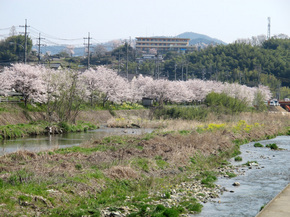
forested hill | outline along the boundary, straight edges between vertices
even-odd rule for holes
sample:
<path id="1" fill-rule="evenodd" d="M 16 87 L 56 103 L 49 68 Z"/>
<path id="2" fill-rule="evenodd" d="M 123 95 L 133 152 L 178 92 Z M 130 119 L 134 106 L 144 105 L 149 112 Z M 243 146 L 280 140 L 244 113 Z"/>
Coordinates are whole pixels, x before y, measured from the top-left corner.
<path id="1" fill-rule="evenodd" d="M 184 56 L 177 56 L 174 58 L 165 58 L 165 71 L 174 72 L 174 66 L 175 62 L 182 64 L 186 61 L 188 64 L 188 76 L 204 79 L 209 79 L 232 82 L 237 82 L 251 86 L 256 86 L 260 83 L 270 86 L 273 89 L 278 87 L 280 82 L 276 79 L 278 79 L 282 82 L 282 86 L 290 86 L 290 39 L 271 39 L 266 41 L 260 46 L 253 46 L 248 44 L 238 43 L 223 45 L 211 46 L 205 49 L 199 51 L 195 51 Z M 174 74 L 169 77 L 173 78 Z"/>
<path id="2" fill-rule="evenodd" d="M 203 44 L 226 44 L 226 43 L 218 39 L 212 38 L 206 35 L 196 33 L 192 32 L 184 32 L 184 33 L 177 35 L 177 37 L 184 38 L 188 38 L 190 39 L 189 44 L 192 45 L 205 43 Z"/>

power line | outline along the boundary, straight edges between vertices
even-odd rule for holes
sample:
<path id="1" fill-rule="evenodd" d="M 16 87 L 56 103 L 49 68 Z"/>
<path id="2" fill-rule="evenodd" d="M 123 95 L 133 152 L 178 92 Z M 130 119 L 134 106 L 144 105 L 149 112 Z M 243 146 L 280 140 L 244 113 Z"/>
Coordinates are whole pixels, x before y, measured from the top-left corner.
<path id="1" fill-rule="evenodd" d="M 33 29 L 39 32 L 40 32 L 46 37 L 58 40 L 71 41 L 81 40 L 84 38 L 71 38 L 73 39 L 65 38 L 60 38 L 55 36 L 49 35 L 51 34 L 44 33 L 44 32 L 39 30 L 34 27 L 30 27 Z"/>
<path id="2" fill-rule="evenodd" d="M 0 29 L 0 31 L 7 30 L 11 29 L 9 28 L 4 28 Z"/>

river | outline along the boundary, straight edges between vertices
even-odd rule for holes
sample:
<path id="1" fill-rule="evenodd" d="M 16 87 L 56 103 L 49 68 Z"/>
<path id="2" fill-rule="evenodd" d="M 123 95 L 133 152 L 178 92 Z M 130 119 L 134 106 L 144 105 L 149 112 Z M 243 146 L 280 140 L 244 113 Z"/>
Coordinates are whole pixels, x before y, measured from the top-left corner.
<path id="1" fill-rule="evenodd" d="M 243 217 L 241 216 L 249 217 L 257 215 L 261 207 L 273 199 L 290 181 L 290 136 L 280 136 L 273 139 L 260 141 L 258 142 L 264 145 L 274 143 L 284 150 L 273 151 L 268 148 L 256 148 L 252 145 L 256 142 L 252 142 L 241 146 L 240 150 L 242 152 L 241 156 L 243 160 L 242 162 L 235 162 L 233 158 L 229 161 L 234 165 L 240 165 L 245 163 L 248 161 L 257 161 L 260 166 L 253 166 L 252 169 L 245 167 L 245 174 L 231 179 L 225 178 L 219 178 L 216 184 L 220 185 L 233 192 L 225 192 L 218 198 L 211 202 L 206 203 L 201 213 L 193 216 L 196 217 L 206 217 L 210 216 L 219 217 Z M 235 182 L 239 182 L 241 185 L 236 187 L 232 185 Z"/>
<path id="2" fill-rule="evenodd" d="M 102 127 L 95 130 L 91 130 L 87 132 L 73 133 L 61 134 L 41 136 L 27 137 L 14 139 L 4 140 L 0 141 L 0 156 L 5 154 L 14 152 L 18 150 L 40 151 L 58 148 L 62 148 L 74 146 L 77 146 L 84 142 L 95 139 L 99 139 L 105 137 L 115 135 L 138 135 L 154 131 L 151 129 L 136 129 L 126 128 L 128 129 L 120 128 L 110 128 Z"/>

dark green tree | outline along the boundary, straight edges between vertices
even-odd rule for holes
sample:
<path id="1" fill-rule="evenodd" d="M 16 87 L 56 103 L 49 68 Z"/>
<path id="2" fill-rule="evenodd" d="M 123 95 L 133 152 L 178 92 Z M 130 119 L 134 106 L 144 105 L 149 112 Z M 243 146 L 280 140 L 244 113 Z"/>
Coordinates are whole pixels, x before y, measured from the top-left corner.
<path id="1" fill-rule="evenodd" d="M 25 38 L 26 37 L 22 35 L 18 35 L 16 36 L 11 36 L 7 38 L 4 40 L 0 41 L 0 63 L 5 65 L 10 63 L 17 62 L 24 62 Z M 31 53 L 32 45 L 32 40 L 28 36 L 27 41 L 27 56 Z"/>

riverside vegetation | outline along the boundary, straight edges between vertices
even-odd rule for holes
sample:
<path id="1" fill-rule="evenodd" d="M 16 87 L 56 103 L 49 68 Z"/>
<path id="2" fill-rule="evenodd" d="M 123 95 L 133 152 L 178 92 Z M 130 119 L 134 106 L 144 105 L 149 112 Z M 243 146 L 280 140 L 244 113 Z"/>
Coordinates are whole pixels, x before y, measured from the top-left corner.
<path id="1" fill-rule="evenodd" d="M 157 118 L 151 121 L 156 128 L 153 133 L 139 136 L 113 136 L 94 141 L 89 141 L 77 147 L 58 149 L 36 153 L 25 151 L 20 151 L 0 157 L 0 215 L 5 216 L 33 216 L 37 215 L 48 216 L 107 216 L 111 215 L 120 216 L 177 216 L 201 212 L 203 203 L 221 194 L 223 190 L 214 184 L 218 176 L 234 177 L 239 172 L 229 164 L 227 160 L 240 154 L 239 146 L 250 141 L 272 138 L 281 134 L 289 134 L 290 118 L 281 114 L 263 112 L 259 113 L 246 111 L 215 112 L 211 110 L 193 115 L 183 115 L 188 113 L 187 108 L 179 112 L 179 119 L 174 112 L 164 113 L 156 111 Z M 137 119 L 140 125 L 144 122 L 149 126 L 150 121 Z M 121 117 L 115 117 L 116 122 L 120 125 Z M 131 122 L 135 123 L 136 118 L 123 123 Z M 157 119 L 164 116 L 171 119 Z M 221 108 L 215 111 L 226 111 Z M 170 118 L 170 113 L 175 114 Z M 114 120 L 110 120 L 113 125 Z"/>
<path id="2" fill-rule="evenodd" d="M 21 104 L 19 104 L 12 106 L 8 104 L 2 104 L 0 107 L 0 115 L 4 113 L 8 116 L 7 114 L 13 115 L 22 112 L 26 118 L 30 122 L 24 123 L 11 124 L 1 125 L 0 128 L 0 140 L 5 139 L 17 138 L 22 137 L 36 135 L 42 135 L 52 133 L 57 133 L 79 132 L 95 129 L 98 127 L 95 125 L 87 122 L 81 121 L 77 121 L 75 124 L 64 121 L 56 122 L 50 122 L 43 117 L 45 116 L 41 113 L 45 113 L 45 106 L 36 106 L 38 105 L 33 106 L 29 105 L 25 106 Z M 33 112 L 38 113 L 41 118 L 34 119 L 30 116 Z"/>

